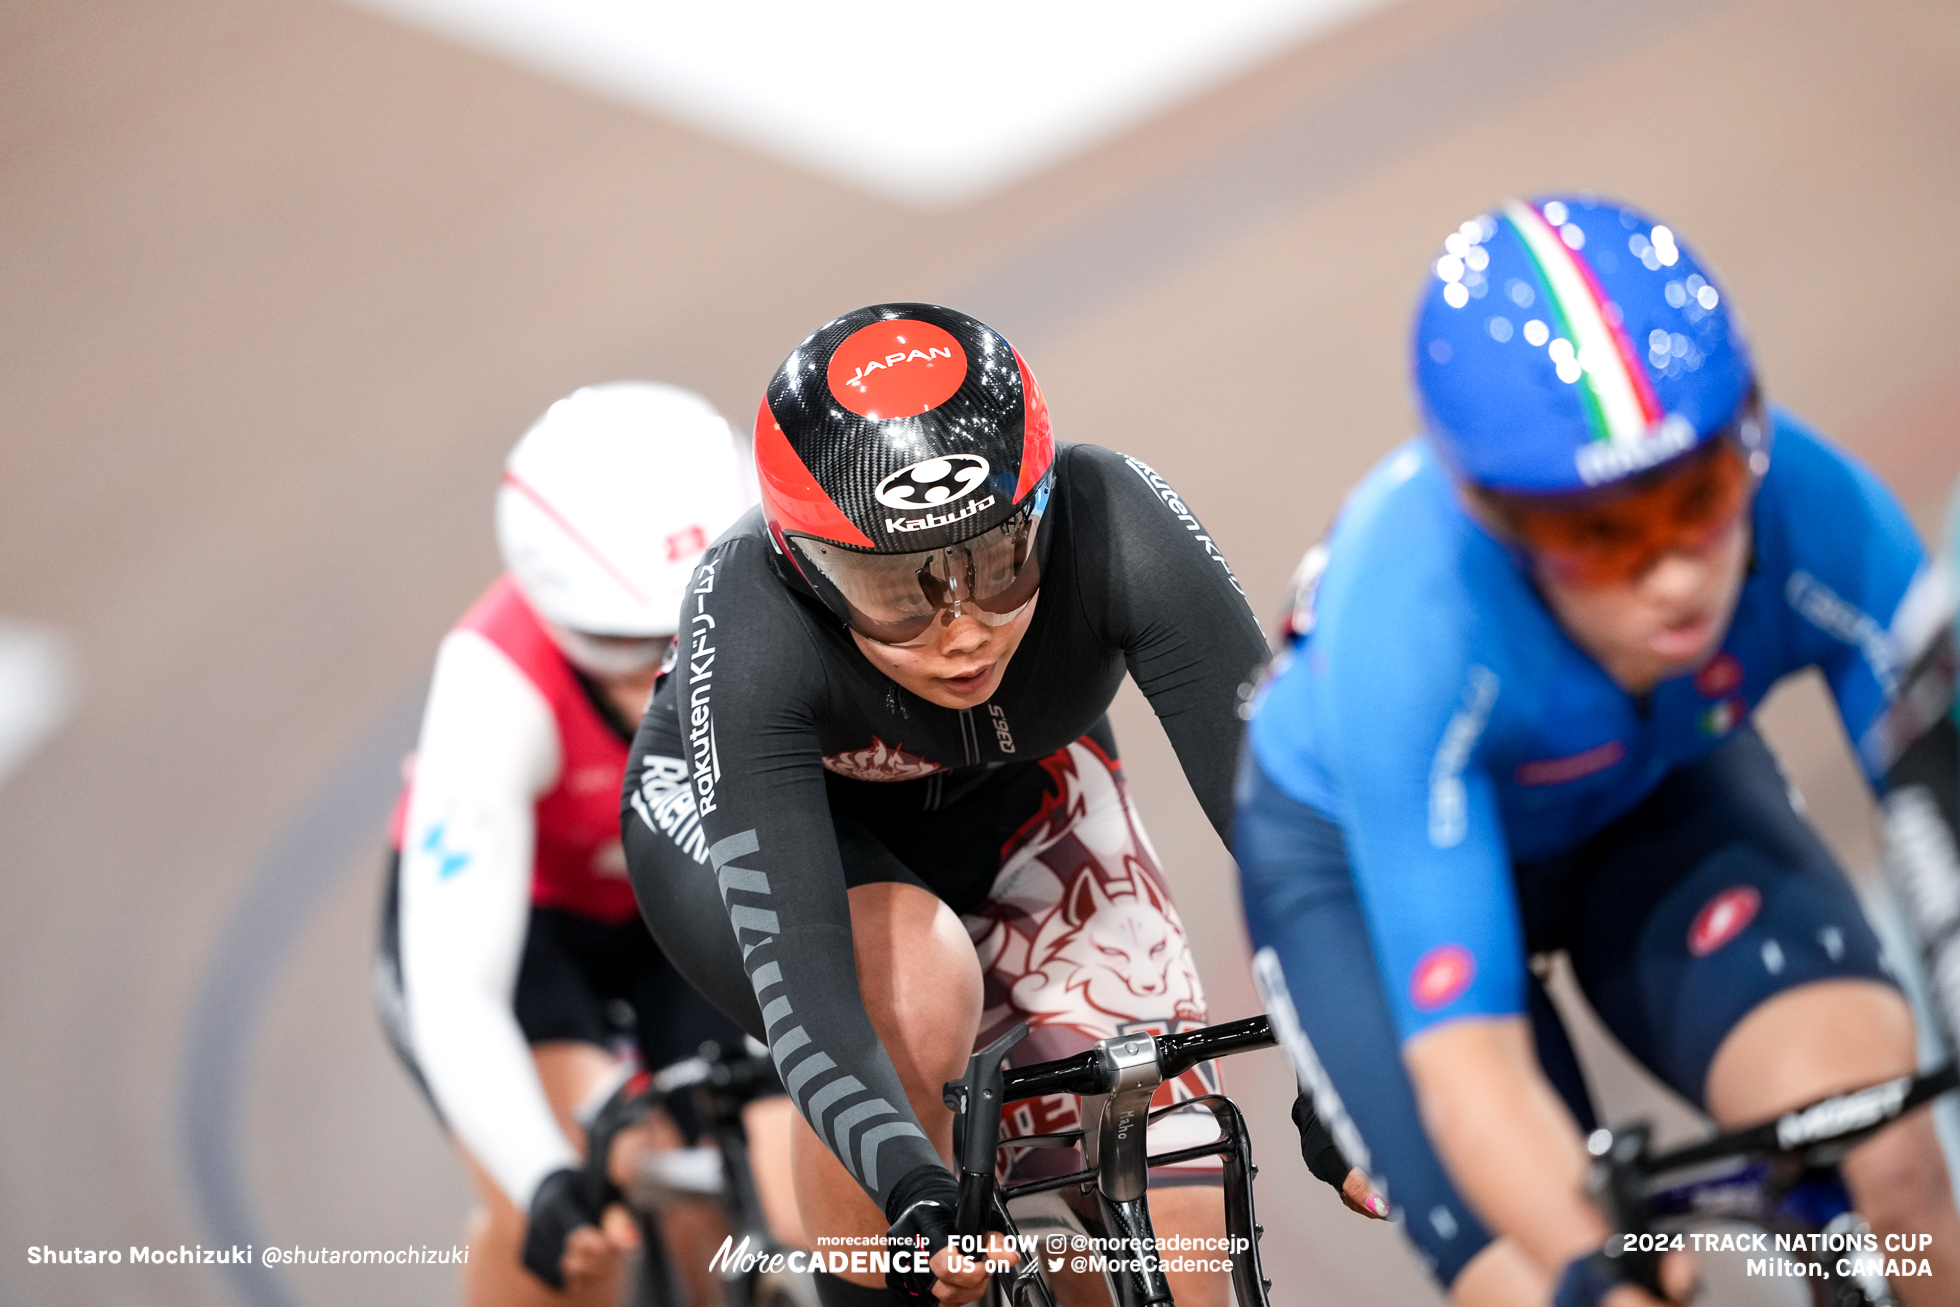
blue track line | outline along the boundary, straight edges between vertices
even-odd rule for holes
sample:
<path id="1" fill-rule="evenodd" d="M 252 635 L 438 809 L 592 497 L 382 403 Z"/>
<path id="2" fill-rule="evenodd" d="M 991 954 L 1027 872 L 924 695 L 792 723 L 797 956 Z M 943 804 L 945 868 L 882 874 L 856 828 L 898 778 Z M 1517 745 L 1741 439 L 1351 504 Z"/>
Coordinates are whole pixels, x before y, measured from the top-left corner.
<path id="1" fill-rule="evenodd" d="M 180 1089 L 181 1148 L 196 1205 L 212 1245 L 265 1245 L 242 1154 L 243 1095 L 265 1005 L 320 905 L 363 850 L 371 851 L 378 866 L 386 817 L 400 784 L 399 759 L 414 743 L 427 686 L 423 680 L 388 707 L 262 856 L 214 949 L 192 1011 Z M 299 1307 L 285 1278 L 278 1270 L 254 1262 L 227 1267 L 236 1300 L 244 1307 Z"/>

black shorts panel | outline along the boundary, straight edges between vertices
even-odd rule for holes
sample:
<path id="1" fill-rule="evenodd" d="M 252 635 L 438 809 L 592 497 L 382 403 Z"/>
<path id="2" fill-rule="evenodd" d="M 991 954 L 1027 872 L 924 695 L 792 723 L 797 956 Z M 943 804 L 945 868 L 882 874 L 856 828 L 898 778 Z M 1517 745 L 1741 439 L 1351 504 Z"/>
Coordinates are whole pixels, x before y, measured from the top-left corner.
<path id="1" fill-rule="evenodd" d="M 1793 805 L 1790 787 L 1754 726 L 1744 724 L 1715 752 L 1670 774 L 1636 809 L 1563 857 L 1517 867 L 1520 883 L 1558 885 L 1556 892 L 1525 895 L 1529 947 L 1536 951 L 1563 947 L 1589 1000 L 1628 1051 L 1690 1102 L 1704 1102 L 1706 1074 L 1723 1039 L 1754 1008 L 1775 995 L 1814 981 L 1858 978 L 1892 985 L 1878 942 L 1848 881 L 1820 837 Z"/>
<path id="2" fill-rule="evenodd" d="M 936 776 L 895 784 L 827 777 L 827 792 L 848 888 L 879 882 L 909 883 L 929 890 L 963 917 L 979 909 L 991 892 L 1006 849 L 1052 797 L 1054 782 L 1040 762 L 1006 764 L 955 783 Z M 1105 716 L 1085 735 L 1112 761 L 1119 761 L 1113 735 Z"/>
<path id="3" fill-rule="evenodd" d="M 638 916 L 617 924 L 594 921 L 560 909 L 533 907 L 512 1007 L 529 1044 L 569 1039 L 608 1047 L 630 1027 L 644 1066 L 656 1070 L 695 1054 L 703 1042 L 740 1043 L 740 1032 L 691 987 L 661 951 Z"/>

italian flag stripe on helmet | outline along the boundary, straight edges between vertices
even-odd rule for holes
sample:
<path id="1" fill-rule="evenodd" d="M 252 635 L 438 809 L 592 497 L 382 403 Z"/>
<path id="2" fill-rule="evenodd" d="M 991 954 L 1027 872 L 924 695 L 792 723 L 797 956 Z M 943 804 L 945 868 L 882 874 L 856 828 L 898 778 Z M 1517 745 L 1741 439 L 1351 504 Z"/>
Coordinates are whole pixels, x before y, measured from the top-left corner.
<path id="1" fill-rule="evenodd" d="M 1536 207 L 1514 198 L 1504 204 L 1502 214 L 1519 236 L 1547 291 L 1550 313 L 1572 349 L 1595 438 L 1618 445 L 1642 440 L 1662 417 L 1657 395 L 1592 271 Z"/>

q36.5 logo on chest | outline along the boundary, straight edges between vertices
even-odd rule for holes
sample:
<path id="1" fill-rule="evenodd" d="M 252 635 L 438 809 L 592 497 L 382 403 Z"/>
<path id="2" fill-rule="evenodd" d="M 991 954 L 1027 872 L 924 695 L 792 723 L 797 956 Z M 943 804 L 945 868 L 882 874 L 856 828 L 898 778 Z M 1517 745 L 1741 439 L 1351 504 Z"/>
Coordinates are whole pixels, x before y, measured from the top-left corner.
<path id="1" fill-rule="evenodd" d="M 991 464 L 979 455 L 953 454 L 920 461 L 892 473 L 879 482 L 874 492 L 877 500 L 888 508 L 901 511 L 936 509 L 963 499 L 986 482 Z"/>

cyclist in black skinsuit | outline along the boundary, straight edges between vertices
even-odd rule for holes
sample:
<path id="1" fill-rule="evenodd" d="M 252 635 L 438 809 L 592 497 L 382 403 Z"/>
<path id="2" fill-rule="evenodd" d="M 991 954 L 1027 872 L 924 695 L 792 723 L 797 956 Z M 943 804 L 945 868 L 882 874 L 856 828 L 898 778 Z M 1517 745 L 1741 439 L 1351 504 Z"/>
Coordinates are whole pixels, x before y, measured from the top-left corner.
<path id="1" fill-rule="evenodd" d="M 1015 350 L 982 323 L 940 307 L 911 304 L 865 308 L 826 324 L 791 354 L 770 385 L 755 428 L 764 503 L 709 550 L 683 608 L 678 660 L 638 733 L 627 775 L 626 850 L 644 915 L 669 956 L 722 1009 L 768 1044 L 812 1135 L 797 1156 L 800 1201 L 812 1235 L 949 1231 L 956 1186 L 944 1162 L 951 1126 L 938 1094 L 975 1044 L 1026 1018 L 1037 1027 L 1022 1060 L 1064 1055 L 1121 1030 L 1178 1030 L 1207 1018 L 1181 926 L 1124 790 L 1105 713 L 1127 669 L 1151 701 L 1210 820 L 1226 835 L 1239 728 L 1234 696 L 1267 649 L 1223 555 L 1173 490 L 1143 463 L 1092 445 L 1054 445 L 1039 390 Z M 1200 1228 L 1218 1219 L 1210 1172 L 1173 1175 L 1193 1216 L 1165 1215 Z M 828 1303 L 878 1301 L 861 1277 L 819 1280 Z M 845 1170 L 809 1180 L 818 1138 Z M 1070 1125 L 1025 1113 L 1008 1128 L 1040 1132 Z M 1182 1098 L 1216 1083 L 1206 1067 L 1174 1090 Z"/>

